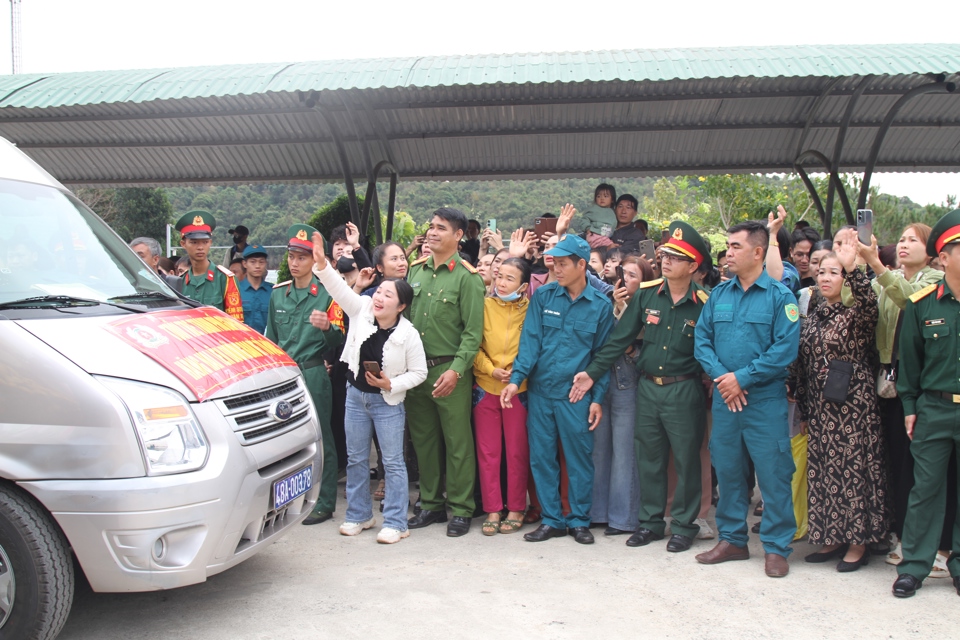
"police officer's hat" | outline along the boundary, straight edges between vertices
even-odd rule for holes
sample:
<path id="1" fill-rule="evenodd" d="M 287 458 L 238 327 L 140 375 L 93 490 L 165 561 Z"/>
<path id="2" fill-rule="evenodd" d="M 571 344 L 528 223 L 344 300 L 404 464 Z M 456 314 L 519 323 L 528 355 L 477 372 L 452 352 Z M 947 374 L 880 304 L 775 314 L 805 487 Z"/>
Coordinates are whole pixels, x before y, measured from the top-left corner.
<path id="1" fill-rule="evenodd" d="M 256 244 L 251 244 L 246 247 L 243 251 L 242 255 L 243 259 L 247 259 L 254 256 L 259 256 L 268 257 L 268 254 L 266 250 L 263 246 Z"/>
<path id="2" fill-rule="evenodd" d="M 312 253 L 314 246 L 312 240 L 313 234 L 318 231 L 311 226 L 303 224 L 295 224 L 290 227 L 287 235 L 288 239 L 288 243 L 287 247 L 288 251 L 298 251 Z"/>
<path id="3" fill-rule="evenodd" d="M 660 246 L 660 250 L 666 253 L 687 258 L 695 262 L 699 267 L 709 253 L 706 243 L 697 231 L 688 223 L 680 221 L 673 221 L 669 227 L 669 239 Z"/>
<path id="4" fill-rule="evenodd" d="M 928 239 L 926 247 L 927 254 L 932 257 L 937 257 L 944 246 L 950 244 L 960 242 L 960 208 L 945 214 L 934 226 Z"/>
<path id="5" fill-rule="evenodd" d="M 208 239 L 212 237 L 212 233 L 216 226 L 216 222 L 214 216 L 208 212 L 203 210 L 194 210 L 186 213 L 177 221 L 176 228 L 181 234 L 183 238 L 192 239 Z"/>
<path id="6" fill-rule="evenodd" d="M 554 257 L 575 256 L 586 261 L 590 261 L 590 245 L 582 238 L 574 234 L 567 233 L 561 236 L 557 244 L 553 247 L 545 251 L 545 255 L 550 255 Z"/>

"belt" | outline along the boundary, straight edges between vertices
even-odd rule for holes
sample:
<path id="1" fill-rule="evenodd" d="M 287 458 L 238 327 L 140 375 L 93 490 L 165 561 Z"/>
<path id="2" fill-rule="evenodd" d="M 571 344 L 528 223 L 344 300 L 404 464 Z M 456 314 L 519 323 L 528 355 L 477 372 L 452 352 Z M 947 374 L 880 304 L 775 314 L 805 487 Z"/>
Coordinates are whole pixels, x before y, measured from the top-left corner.
<path id="1" fill-rule="evenodd" d="M 960 404 L 960 395 L 945 392 L 933 391 L 932 394 L 955 404 Z"/>
<path id="2" fill-rule="evenodd" d="M 324 357 L 318 356 L 309 359 L 301 363 L 298 363 L 298 367 L 303 371 L 325 364 Z"/>
<path id="3" fill-rule="evenodd" d="M 455 359 L 455 356 L 440 356 L 435 358 L 427 359 L 426 362 L 428 369 L 438 365 L 446 363 L 451 362 Z"/>
<path id="4" fill-rule="evenodd" d="M 664 386 L 691 379 L 699 378 L 700 374 L 691 374 L 676 376 L 667 376 L 663 377 L 650 375 L 645 372 L 641 372 L 643 376 L 658 386 Z"/>

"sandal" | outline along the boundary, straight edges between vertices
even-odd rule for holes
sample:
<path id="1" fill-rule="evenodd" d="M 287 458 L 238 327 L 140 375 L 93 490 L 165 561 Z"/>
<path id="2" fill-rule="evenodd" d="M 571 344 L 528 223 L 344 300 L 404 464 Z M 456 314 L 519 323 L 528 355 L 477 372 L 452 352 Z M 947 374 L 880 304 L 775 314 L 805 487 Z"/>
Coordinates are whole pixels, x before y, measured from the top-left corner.
<path id="1" fill-rule="evenodd" d="M 492 520 L 488 519 L 483 522 L 482 527 L 482 534 L 486 536 L 491 536 L 495 535 L 501 531 L 501 520 Z"/>
<path id="2" fill-rule="evenodd" d="M 381 501 L 385 499 L 385 479 L 381 479 L 376 490 L 374 491 L 373 496 L 375 500 L 381 500 Z"/>
<path id="3" fill-rule="evenodd" d="M 500 527 L 500 533 L 505 534 L 514 533 L 518 531 L 522 528 L 523 524 L 523 520 L 519 519 L 506 519 L 501 522 Z"/>

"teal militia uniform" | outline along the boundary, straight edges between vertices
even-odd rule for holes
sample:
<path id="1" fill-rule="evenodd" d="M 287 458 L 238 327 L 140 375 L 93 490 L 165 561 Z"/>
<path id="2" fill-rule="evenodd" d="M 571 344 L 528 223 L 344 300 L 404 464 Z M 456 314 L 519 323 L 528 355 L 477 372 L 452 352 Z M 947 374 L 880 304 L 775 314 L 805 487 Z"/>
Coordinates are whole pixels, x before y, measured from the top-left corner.
<path id="1" fill-rule="evenodd" d="M 473 364 L 482 339 L 485 288 L 481 277 L 471 265 L 455 254 L 447 263 L 436 266 L 432 255 L 412 263 L 408 279 L 414 294 L 408 317 L 420 335 L 427 359 L 428 375 L 424 382 L 408 392 L 405 401 L 412 442 L 416 451 L 420 475 L 421 506 L 424 511 L 443 511 L 446 503 L 454 516 L 471 518 L 475 510 L 474 487 L 476 472 L 476 458 L 471 423 Z M 435 399 L 432 394 L 437 379 L 448 370 L 454 370 L 460 377 L 451 395 Z M 445 488 L 440 481 L 445 477 Z"/>
<path id="2" fill-rule="evenodd" d="M 959 292 L 953 292 L 945 280 L 926 287 L 910 296 L 904 313 L 899 345 L 900 360 L 897 390 L 903 404 L 905 416 L 917 416 L 909 451 L 914 460 L 914 485 L 910 493 L 903 527 L 902 546 L 903 559 L 897 568 L 899 576 L 909 575 L 921 581 L 928 576 L 936 556 L 943 528 L 947 498 L 947 467 L 953 450 L 960 454 L 960 309 Z M 927 255 L 937 256 L 946 245 L 960 242 L 960 210 L 954 210 L 943 217 L 933 228 L 927 244 Z M 952 554 L 946 563 L 960 594 L 960 514 L 953 524 Z M 960 258 L 960 250 L 952 248 L 951 259 Z"/>

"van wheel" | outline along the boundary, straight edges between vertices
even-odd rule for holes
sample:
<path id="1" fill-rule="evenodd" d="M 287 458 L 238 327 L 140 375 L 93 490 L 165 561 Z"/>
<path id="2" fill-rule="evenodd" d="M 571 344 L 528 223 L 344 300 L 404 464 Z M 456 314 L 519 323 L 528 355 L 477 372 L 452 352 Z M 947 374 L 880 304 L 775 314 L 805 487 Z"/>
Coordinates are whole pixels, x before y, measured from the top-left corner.
<path id="1" fill-rule="evenodd" d="M 8 485 L 0 484 L 0 638 L 32 640 L 54 640 L 64 625 L 71 607 L 74 591 L 74 570 L 68 544 L 63 534 L 48 513 L 31 497 Z"/>

